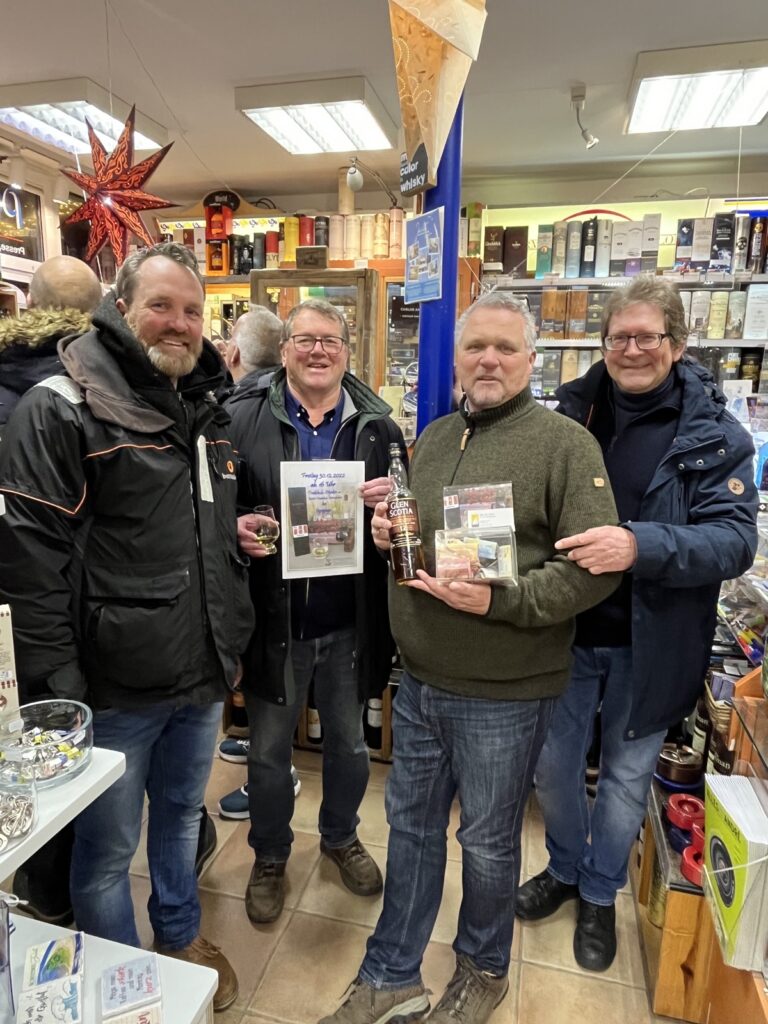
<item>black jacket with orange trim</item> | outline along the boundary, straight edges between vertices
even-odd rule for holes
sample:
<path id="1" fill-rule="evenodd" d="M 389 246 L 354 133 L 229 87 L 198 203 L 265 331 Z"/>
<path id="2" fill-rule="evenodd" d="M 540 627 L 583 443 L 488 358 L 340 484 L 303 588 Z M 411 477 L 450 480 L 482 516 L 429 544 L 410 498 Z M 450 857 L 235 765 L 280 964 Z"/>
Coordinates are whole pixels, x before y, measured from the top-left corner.
<path id="1" fill-rule="evenodd" d="M 229 417 L 212 396 L 221 379 L 219 356 L 207 342 L 195 370 L 173 387 L 169 378 L 154 368 L 108 295 L 94 314 L 92 331 L 62 342 L 58 351 L 66 373 L 40 382 L 18 403 L 0 442 L 0 563 L 0 601 L 11 604 L 18 673 L 24 699 L 46 692 L 87 701 L 95 708 L 137 708 L 164 701 L 200 704 L 222 699 L 225 683 L 233 683 L 237 657 L 246 647 L 254 623 L 245 565 L 236 552 L 236 459 L 228 435 Z"/>

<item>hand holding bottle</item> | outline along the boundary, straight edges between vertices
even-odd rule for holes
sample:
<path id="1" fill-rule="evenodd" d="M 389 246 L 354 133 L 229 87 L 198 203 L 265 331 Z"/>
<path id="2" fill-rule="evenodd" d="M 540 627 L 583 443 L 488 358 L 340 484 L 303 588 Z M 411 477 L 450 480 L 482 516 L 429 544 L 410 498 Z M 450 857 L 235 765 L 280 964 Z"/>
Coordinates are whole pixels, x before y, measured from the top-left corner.
<path id="1" fill-rule="evenodd" d="M 385 501 L 379 501 L 375 506 L 373 515 L 371 521 L 371 528 L 372 538 L 375 545 L 381 551 L 388 552 L 390 548 L 390 533 L 392 525 L 387 513 L 388 503 Z"/>

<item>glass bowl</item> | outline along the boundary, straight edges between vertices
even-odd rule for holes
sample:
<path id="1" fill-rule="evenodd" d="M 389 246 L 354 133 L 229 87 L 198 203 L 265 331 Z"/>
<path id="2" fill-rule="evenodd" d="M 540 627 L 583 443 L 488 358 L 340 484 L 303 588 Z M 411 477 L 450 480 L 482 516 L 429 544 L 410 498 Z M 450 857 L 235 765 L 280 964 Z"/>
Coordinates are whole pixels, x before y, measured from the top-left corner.
<path id="1" fill-rule="evenodd" d="M 19 711 L 23 724 L 22 732 L 0 736 L 0 783 L 22 768 L 34 776 L 38 789 L 57 785 L 79 774 L 89 763 L 93 742 L 92 714 L 90 708 L 80 702 L 61 699 L 52 699 L 22 706 Z"/>

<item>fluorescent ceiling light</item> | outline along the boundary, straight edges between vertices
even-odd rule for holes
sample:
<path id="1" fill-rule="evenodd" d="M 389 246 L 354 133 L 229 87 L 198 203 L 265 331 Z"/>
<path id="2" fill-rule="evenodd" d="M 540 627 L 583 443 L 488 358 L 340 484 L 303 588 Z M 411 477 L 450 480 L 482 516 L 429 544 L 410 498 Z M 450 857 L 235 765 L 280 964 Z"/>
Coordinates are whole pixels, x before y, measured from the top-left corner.
<path id="1" fill-rule="evenodd" d="M 630 113 L 626 133 L 638 133 L 759 125 L 768 112 L 768 42 L 758 41 L 642 53 L 638 55 L 630 96 Z"/>
<path id="2" fill-rule="evenodd" d="M 397 129 L 384 108 L 363 77 L 357 77 L 282 83 L 235 88 L 235 107 L 292 154 L 309 154 L 389 149 L 394 145 Z"/>
<path id="3" fill-rule="evenodd" d="M 87 117 L 107 152 L 113 150 L 122 131 L 131 106 L 89 80 L 82 78 L 4 86 L 0 86 L 0 122 L 28 135 L 37 141 L 77 154 L 91 153 L 85 121 Z M 137 111 L 133 145 L 138 150 L 155 149 L 165 144 L 168 135 L 163 127 Z"/>

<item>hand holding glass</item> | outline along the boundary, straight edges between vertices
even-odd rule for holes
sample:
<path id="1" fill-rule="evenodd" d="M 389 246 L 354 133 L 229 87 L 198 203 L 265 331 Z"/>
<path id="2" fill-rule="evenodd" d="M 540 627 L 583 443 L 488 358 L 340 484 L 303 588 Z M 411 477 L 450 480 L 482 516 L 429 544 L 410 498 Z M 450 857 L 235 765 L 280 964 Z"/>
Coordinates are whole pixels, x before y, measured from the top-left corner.
<path id="1" fill-rule="evenodd" d="M 273 507 L 268 505 L 256 505 L 253 510 L 256 521 L 253 528 L 255 539 L 264 547 L 267 554 L 276 554 L 275 541 L 280 537 L 280 528 L 275 516 Z"/>

